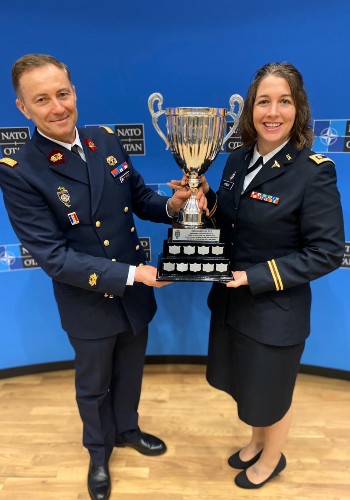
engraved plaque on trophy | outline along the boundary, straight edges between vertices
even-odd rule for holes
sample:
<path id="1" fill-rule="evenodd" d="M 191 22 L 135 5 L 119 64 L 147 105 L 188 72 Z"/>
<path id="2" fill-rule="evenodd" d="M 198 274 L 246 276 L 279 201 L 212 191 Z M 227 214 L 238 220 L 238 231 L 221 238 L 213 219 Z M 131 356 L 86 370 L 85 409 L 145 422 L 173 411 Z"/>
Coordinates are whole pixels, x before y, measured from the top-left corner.
<path id="1" fill-rule="evenodd" d="M 206 220 L 204 211 L 199 208 L 196 196 L 201 183 L 201 177 L 207 170 L 216 157 L 223 145 L 236 130 L 238 124 L 238 120 L 243 108 L 243 98 L 237 94 L 230 97 L 230 111 L 223 108 L 183 107 L 162 109 L 163 98 L 161 94 L 155 93 L 148 98 L 148 104 L 154 127 L 172 153 L 174 158 L 181 169 L 187 175 L 188 185 L 191 191 L 191 195 L 179 212 L 178 218 L 169 231 L 168 239 L 164 241 L 163 252 L 159 257 L 157 280 L 166 281 L 230 281 L 232 277 L 229 266 L 229 259 L 225 245 L 220 240 L 220 230 L 213 227 L 211 221 Z M 163 113 L 166 117 L 167 137 L 163 133 L 158 124 L 158 119 Z M 227 116 L 231 117 L 234 125 L 225 137 L 225 132 Z M 154 105 L 158 100 L 158 111 L 154 111 Z M 234 110 L 236 103 L 238 107 L 237 112 Z"/>

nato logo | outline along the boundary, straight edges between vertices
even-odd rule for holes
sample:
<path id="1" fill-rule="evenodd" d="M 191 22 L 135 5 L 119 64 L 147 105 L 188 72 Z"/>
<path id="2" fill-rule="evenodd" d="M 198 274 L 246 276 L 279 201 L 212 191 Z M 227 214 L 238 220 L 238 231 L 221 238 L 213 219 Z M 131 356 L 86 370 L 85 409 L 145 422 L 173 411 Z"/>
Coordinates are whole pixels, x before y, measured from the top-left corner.
<path id="1" fill-rule="evenodd" d="M 35 269 L 40 268 L 38 264 L 28 251 L 20 244 L 11 244 L 7 245 L 0 245 L 0 272 L 18 271 L 20 270 Z"/>
<path id="2" fill-rule="evenodd" d="M 340 267 L 343 268 L 350 268 L 350 242 L 346 242 L 345 245 L 345 250 L 343 259 L 342 264 Z"/>
<path id="3" fill-rule="evenodd" d="M 21 146 L 30 140 L 30 136 L 29 127 L 13 127 L 11 128 L 0 128 L 0 145 L 1 151 L 3 156 L 11 156 L 19 150 Z"/>
<path id="4" fill-rule="evenodd" d="M 337 153 L 350 152 L 350 120 L 314 120 L 314 130 L 315 138 L 313 146 L 314 150 L 320 153 Z"/>

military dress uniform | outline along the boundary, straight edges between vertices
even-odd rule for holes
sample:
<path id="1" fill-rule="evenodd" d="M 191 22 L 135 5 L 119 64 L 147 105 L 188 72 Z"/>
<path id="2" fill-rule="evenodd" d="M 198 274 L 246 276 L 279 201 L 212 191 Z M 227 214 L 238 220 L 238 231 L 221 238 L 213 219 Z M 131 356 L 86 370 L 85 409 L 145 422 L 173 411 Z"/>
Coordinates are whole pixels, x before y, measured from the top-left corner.
<path id="1" fill-rule="evenodd" d="M 51 278 L 63 328 L 67 333 L 76 353 L 76 387 L 79 410 L 84 424 L 83 441 L 96 465 L 107 464 L 117 434 L 136 428 L 138 419 L 137 408 L 140 395 L 142 374 L 147 338 L 147 326 L 155 314 L 156 308 L 153 288 L 136 282 L 131 286 L 126 286 L 130 265 L 138 266 L 145 263 L 146 258 L 137 234 L 133 213 L 142 219 L 158 222 L 169 223 L 166 207 L 167 197 L 160 196 L 145 185 L 113 131 L 107 127 L 78 129 L 86 161 L 69 150 L 44 137 L 35 130 L 32 139 L 20 149 L 14 157 L 0 159 L 0 185 L 3 191 L 5 205 L 12 225 L 19 239 Z"/>
<path id="2" fill-rule="evenodd" d="M 207 196 L 212 218 L 221 229 L 222 238 L 231 247 L 231 270 L 246 270 L 249 285 L 236 288 L 228 288 L 219 283 L 214 283 L 208 297 L 208 305 L 212 311 L 207 378 L 212 385 L 229 393 L 237 400 L 240 418 L 250 425 L 259 426 L 271 425 L 283 417 L 290 405 L 298 367 L 305 340 L 310 332 L 311 292 L 309 282 L 330 272 L 340 266 L 344 251 L 344 234 L 342 213 L 334 165 L 331 160 L 306 148 L 298 152 L 290 141 L 266 162 L 243 192 L 243 185 L 254 147 L 242 146 L 232 152 L 225 166 L 218 192 L 210 191 Z M 258 360 L 256 364 L 248 362 L 248 358 Z M 246 395 L 249 391 L 255 403 Z M 232 342 L 234 336 L 237 341 L 233 347 Z"/>

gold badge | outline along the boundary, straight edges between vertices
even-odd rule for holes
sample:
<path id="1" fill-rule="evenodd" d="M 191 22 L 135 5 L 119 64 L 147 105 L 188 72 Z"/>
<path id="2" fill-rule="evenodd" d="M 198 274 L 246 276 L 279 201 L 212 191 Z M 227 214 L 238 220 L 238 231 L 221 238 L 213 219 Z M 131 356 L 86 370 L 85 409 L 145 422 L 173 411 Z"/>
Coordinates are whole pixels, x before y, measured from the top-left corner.
<path id="1" fill-rule="evenodd" d="M 277 161 L 276 159 L 275 161 L 271 168 L 280 168 L 280 165 Z"/>
<path id="2" fill-rule="evenodd" d="M 292 160 L 292 158 L 290 154 L 287 154 L 286 156 L 287 160 Z"/>
<path id="3" fill-rule="evenodd" d="M 54 163 L 55 163 L 63 159 L 63 155 L 60 153 L 55 153 L 57 154 L 53 154 L 50 158 L 50 160 Z"/>
<path id="4" fill-rule="evenodd" d="M 115 166 L 117 163 L 117 159 L 113 156 L 108 156 L 106 159 L 108 164 L 111 166 Z"/>
<path id="5" fill-rule="evenodd" d="M 57 191 L 57 195 L 60 201 L 67 207 L 71 207 L 70 202 L 70 195 L 67 189 L 63 187 L 58 187 Z"/>
<path id="6" fill-rule="evenodd" d="M 98 277 L 96 273 L 94 273 L 89 276 L 89 285 L 92 287 L 96 286 L 97 284 Z"/>

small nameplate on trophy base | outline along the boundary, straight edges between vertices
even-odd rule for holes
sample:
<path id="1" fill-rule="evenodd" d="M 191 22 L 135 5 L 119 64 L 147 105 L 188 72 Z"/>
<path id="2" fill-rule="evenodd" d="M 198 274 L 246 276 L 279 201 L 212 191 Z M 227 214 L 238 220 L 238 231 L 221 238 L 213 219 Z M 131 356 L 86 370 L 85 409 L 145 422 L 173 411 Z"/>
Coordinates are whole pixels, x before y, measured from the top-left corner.
<path id="1" fill-rule="evenodd" d="M 220 229 L 208 228 L 173 228 L 171 236 L 173 241 L 194 241 L 219 242 L 220 238 Z"/>

